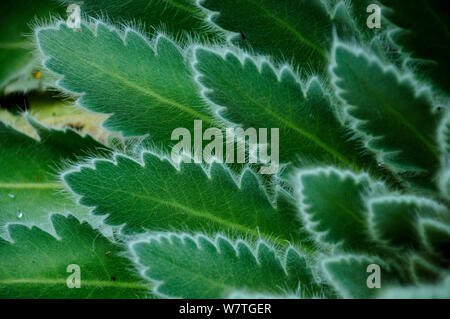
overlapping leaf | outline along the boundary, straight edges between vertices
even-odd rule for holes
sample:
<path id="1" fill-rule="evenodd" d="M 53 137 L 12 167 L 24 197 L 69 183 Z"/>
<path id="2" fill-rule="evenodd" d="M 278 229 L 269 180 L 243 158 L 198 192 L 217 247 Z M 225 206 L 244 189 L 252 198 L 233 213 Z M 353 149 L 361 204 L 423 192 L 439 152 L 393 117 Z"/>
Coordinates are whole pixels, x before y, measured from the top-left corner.
<path id="1" fill-rule="evenodd" d="M 0 298 L 132 298 L 149 296 L 149 285 L 142 282 L 129 271 L 133 265 L 125 258 L 120 256 L 123 252 L 120 246 L 110 241 L 86 222 L 81 223 L 73 216 L 52 215 L 51 220 L 57 237 L 53 234 L 36 227 L 29 228 L 20 224 L 10 224 L 7 228 L 12 241 L 0 239 Z M 69 276 L 74 273 L 75 268 L 67 270 L 69 265 L 78 265 L 80 272 L 80 287 L 69 288 L 66 282 L 74 283 Z"/>
<path id="2" fill-rule="evenodd" d="M 237 3 L 232 0 L 217 1 L 213 0 L 201 0 L 200 5 L 205 8 L 210 15 L 210 20 L 223 29 L 228 31 L 234 43 L 244 48 L 253 49 L 259 53 L 269 55 L 278 60 L 295 60 L 295 65 L 303 69 L 323 73 L 327 62 L 327 51 L 331 37 L 332 23 L 330 15 L 321 1 L 315 1 L 301 0 L 297 1 L 281 0 L 244 0 Z"/>
<path id="3" fill-rule="evenodd" d="M 298 174 L 296 180 L 296 189 L 297 201 L 300 214 L 308 230 L 319 243 L 332 247 L 340 247 L 347 250 L 367 250 L 371 245 L 368 236 L 367 216 L 365 204 L 365 197 L 371 193 L 377 193 L 385 191 L 385 186 L 381 183 L 372 181 L 366 174 L 355 174 L 348 171 L 341 171 L 331 167 L 308 170 L 301 170 Z"/>
<path id="4" fill-rule="evenodd" d="M 376 240 L 384 243 L 387 247 L 404 249 L 413 248 L 419 248 L 420 244 L 420 238 L 417 225 L 419 217 L 427 217 L 437 219 L 441 218 L 446 215 L 447 211 L 444 206 L 427 199 L 414 196 L 402 195 L 389 195 L 385 196 L 375 197 L 368 200 L 367 204 L 369 212 L 370 226 L 371 233 Z"/>
<path id="5" fill-rule="evenodd" d="M 377 59 L 362 52 L 339 43 L 335 47 L 334 52 L 335 64 L 332 69 L 334 76 L 334 83 L 339 90 L 339 95 L 346 104 L 346 112 L 350 115 L 355 131 L 367 138 L 367 147 L 377 154 L 380 162 L 396 171 L 401 172 L 421 173 L 429 179 L 434 173 L 438 165 L 439 156 L 435 141 L 437 117 L 433 112 L 430 96 L 416 86 L 411 78 L 405 76 L 401 77 L 392 67 L 385 68 Z"/>
<path id="6" fill-rule="evenodd" d="M 122 132 L 124 136 L 140 136 L 147 135 L 156 146 L 166 148 L 172 145 L 171 134 L 175 128 L 182 127 L 193 130 L 194 120 L 202 120 L 205 128 L 214 122 L 207 109 L 197 93 L 196 86 L 192 79 L 182 51 L 170 39 L 159 35 L 152 44 L 138 32 L 128 28 L 123 34 L 101 22 L 95 23 L 95 30 L 91 31 L 86 25 L 82 25 L 82 32 L 75 32 L 67 27 L 65 23 L 61 22 L 54 28 L 50 27 L 37 30 L 36 35 L 40 47 L 47 59 L 44 64 L 51 70 L 64 76 L 57 84 L 63 90 L 82 94 L 77 103 L 90 110 L 111 115 L 104 123 L 106 129 Z"/>
<path id="7" fill-rule="evenodd" d="M 263 242 L 259 242 L 254 252 L 244 240 L 233 242 L 222 236 L 218 236 L 213 240 L 201 235 L 193 237 L 188 235 L 180 235 L 170 233 L 155 237 L 151 237 L 146 241 L 139 241 L 130 244 L 130 250 L 135 254 L 135 261 L 142 269 L 143 276 L 156 284 L 155 293 L 162 296 L 192 298 L 222 298 L 234 290 L 248 289 L 270 294 L 290 293 L 295 294 L 300 291 L 308 295 L 312 296 L 317 288 L 314 279 L 306 263 L 306 258 L 293 249 L 289 248 L 284 259 L 279 258 L 274 249 Z"/>
<path id="8" fill-rule="evenodd" d="M 155 29 L 162 28 L 170 34 L 178 37 L 185 41 L 191 38 L 206 40 L 216 40 L 220 39 L 220 35 L 205 23 L 206 15 L 201 9 L 196 6 L 194 0 L 134 0 L 130 1 L 114 0 L 86 0 L 81 3 L 81 13 L 96 17 L 100 15 L 105 15 L 110 19 L 116 23 L 134 21 L 149 33 L 154 33 Z M 70 5 L 74 1 L 68 0 L 59 0 L 66 5 Z"/>
<path id="9" fill-rule="evenodd" d="M 199 74 L 198 81 L 203 89 L 204 95 L 212 105 L 213 109 L 219 107 L 217 111 L 223 122 L 235 126 L 241 126 L 245 129 L 250 128 L 279 128 L 279 154 L 281 162 L 298 162 L 298 158 L 306 159 L 310 163 L 337 163 L 341 166 L 353 167 L 370 166 L 371 158 L 361 154 L 360 145 L 357 140 L 349 140 L 346 130 L 337 118 L 329 97 L 324 91 L 316 78 L 312 78 L 307 84 L 302 84 L 293 71 L 286 67 L 277 72 L 267 60 L 257 60 L 247 55 L 234 53 L 230 50 L 224 53 L 204 48 L 196 48 L 195 54 L 196 59 L 195 68 Z"/>
<path id="10" fill-rule="evenodd" d="M 141 232 L 145 230 L 158 231 L 168 231 L 174 229 L 193 232 L 195 231 L 236 233 L 240 236 L 262 237 L 286 246 L 288 240 L 300 242 L 300 226 L 295 217 L 295 213 L 286 194 L 280 190 L 276 209 L 269 200 L 258 177 L 249 169 L 245 169 L 238 181 L 226 166 L 214 162 L 207 172 L 201 165 L 193 163 L 182 163 L 180 167 L 175 167 L 171 161 L 148 152 L 143 152 L 142 164 L 122 155 L 117 155 L 113 161 L 105 160 L 95 160 L 92 166 L 82 166 L 66 173 L 64 179 L 72 191 L 81 196 L 80 203 L 90 207 L 95 207 L 94 214 L 108 215 L 104 222 L 109 225 L 124 225 L 123 231 L 127 234 Z"/>
<path id="11" fill-rule="evenodd" d="M 68 211 L 78 216 L 87 217 L 88 210 L 77 205 L 61 193 L 63 186 L 54 176 L 57 169 L 63 165 L 64 161 L 73 160 L 89 154 L 100 153 L 104 147 L 89 136 L 81 136 L 71 129 L 62 131 L 45 128 L 32 119 L 29 119 L 40 137 L 40 142 L 0 122 L 0 163 L 1 167 L 0 174 L 0 225 L 3 226 L 7 222 L 32 222 L 40 225 L 48 223 L 47 214 L 53 212 L 63 212 Z"/>

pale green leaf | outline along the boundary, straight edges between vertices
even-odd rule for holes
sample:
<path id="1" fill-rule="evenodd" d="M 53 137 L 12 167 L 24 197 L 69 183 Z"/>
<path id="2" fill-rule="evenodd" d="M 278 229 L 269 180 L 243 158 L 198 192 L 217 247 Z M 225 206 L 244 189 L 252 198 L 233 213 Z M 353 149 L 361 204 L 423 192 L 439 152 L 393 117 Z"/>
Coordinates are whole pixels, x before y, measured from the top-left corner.
<path id="1" fill-rule="evenodd" d="M 310 163 L 335 163 L 341 166 L 352 167 L 377 166 L 369 156 L 362 154 L 361 147 L 362 143 L 354 139 L 349 139 L 348 131 L 338 120 L 329 97 L 324 91 L 317 78 L 313 78 L 307 83 L 302 83 L 291 69 L 287 67 L 277 70 L 271 63 L 264 59 L 257 59 L 243 53 L 235 53 L 229 50 L 222 52 L 200 47 L 195 50 L 196 61 L 194 66 L 198 73 L 197 79 L 203 90 L 203 94 L 224 124 L 228 126 L 241 126 L 245 129 L 252 128 L 279 128 L 279 154 L 281 163 L 298 162 L 299 158 L 305 159 Z"/>
<path id="2" fill-rule="evenodd" d="M 63 76 L 58 82 L 58 88 L 83 95 L 76 101 L 81 106 L 90 110 L 111 115 L 102 125 L 109 130 L 122 132 L 124 136 L 139 136 L 148 135 L 154 145 L 167 148 L 172 145 L 171 134 L 174 129 L 181 127 L 193 130 L 194 120 L 203 120 L 203 127 L 209 127 L 213 121 L 205 104 L 198 95 L 195 83 L 192 81 L 189 69 L 185 62 L 184 52 L 165 36 L 158 36 L 152 44 L 139 33 L 131 29 L 126 29 L 125 34 L 97 20 L 94 32 L 82 24 L 82 32 L 74 32 L 62 21 L 54 27 L 36 29 L 36 35 L 40 48 L 47 59 L 44 63 L 47 68 Z"/>
<path id="3" fill-rule="evenodd" d="M 65 161 L 73 160 L 91 153 L 99 153 L 100 149 L 105 149 L 102 145 L 88 136 L 83 137 L 71 129 L 63 131 L 45 128 L 29 117 L 30 122 L 37 130 L 40 137 L 40 142 L 0 122 L 0 226 L 8 222 L 31 222 L 42 226 L 48 223 L 47 214 L 53 212 L 70 212 L 77 216 L 84 217 L 88 215 L 88 210 L 78 206 L 70 199 L 61 193 L 63 186 L 54 176 Z"/>
<path id="4" fill-rule="evenodd" d="M 236 177 L 225 165 L 214 162 L 206 171 L 201 165 L 193 163 L 182 163 L 178 168 L 169 160 L 149 152 L 142 152 L 140 163 L 122 155 L 115 156 L 114 160 L 94 160 L 91 165 L 80 166 L 65 173 L 63 178 L 73 192 L 81 197 L 79 203 L 94 208 L 94 214 L 107 215 L 104 222 L 109 225 L 122 225 L 124 234 L 134 234 L 145 230 L 158 231 L 180 230 L 192 232 L 196 231 L 236 233 L 243 237 L 250 236 L 254 238 L 262 237 L 285 246 L 291 240 L 298 243 L 301 239 L 300 226 L 295 217 L 295 212 L 286 193 L 282 190 L 278 194 L 277 208 L 269 199 L 258 177 L 249 169 L 245 169 L 240 177 Z"/>
<path id="5" fill-rule="evenodd" d="M 276 61 L 285 60 L 294 61 L 295 66 L 305 70 L 324 73 L 327 61 L 327 52 L 332 34 L 332 19 L 321 1 L 300 0 L 296 1 L 284 0 L 244 0 L 237 2 L 233 0 L 202 0 L 198 3 L 207 10 L 209 18 L 214 24 L 228 32 L 228 36 L 233 43 L 245 48 L 254 50 L 262 54 L 272 56 Z"/>
<path id="6" fill-rule="evenodd" d="M 392 67 L 384 67 L 377 58 L 370 56 L 359 49 L 354 49 L 339 43 L 334 48 L 334 64 L 332 71 L 334 78 L 334 83 L 338 90 L 338 94 L 346 105 L 345 109 L 357 133 L 365 137 L 369 149 L 377 154 L 379 162 L 398 172 L 422 173 L 428 180 L 423 183 L 429 184 L 429 180 L 437 168 L 439 156 L 435 141 L 437 118 L 433 111 L 430 97 L 425 90 L 419 89 L 410 76 L 402 76 Z"/>
<path id="7" fill-rule="evenodd" d="M 54 234 L 46 232 L 35 226 L 31 228 L 20 224 L 9 224 L 7 228 L 12 241 L 0 239 L 0 298 L 132 298 L 148 296 L 150 287 L 130 272 L 132 265 L 128 260 L 120 255 L 124 253 L 121 246 L 110 241 L 86 222 L 81 223 L 73 216 L 52 215 L 51 219 L 54 229 Z M 67 280 L 74 270 L 67 271 L 69 265 L 78 265 L 80 272 L 80 288 L 68 288 Z"/>
<path id="8" fill-rule="evenodd" d="M 367 174 L 356 174 L 349 171 L 343 171 L 330 167 L 328 168 L 319 168 L 308 170 L 300 170 L 296 176 L 295 187 L 298 209 L 307 229 L 318 243 L 331 247 L 338 247 L 349 250 L 367 250 L 371 245 L 368 234 L 367 216 L 365 204 L 365 197 L 371 192 L 383 192 L 385 187 L 382 183 L 372 181 Z"/>
<path id="9" fill-rule="evenodd" d="M 81 13 L 95 17 L 105 15 L 115 23 L 128 23 L 132 21 L 137 24 L 148 33 L 154 33 L 156 29 L 162 29 L 169 34 L 177 37 L 182 40 L 187 42 L 192 38 L 204 40 L 218 40 L 221 38 L 220 34 L 205 23 L 206 15 L 195 3 L 195 0 L 133 0 L 129 1 L 117 0 L 85 0 L 80 4 Z M 60 0 L 63 4 L 68 5 L 74 3 L 72 0 Z"/>
<path id="10" fill-rule="evenodd" d="M 216 236 L 214 240 L 202 235 L 193 236 L 182 234 L 167 233 L 163 235 L 150 237 L 145 241 L 132 242 L 129 246 L 135 257 L 135 261 L 140 268 L 143 277 L 156 284 L 154 294 L 170 297 L 194 298 L 223 298 L 233 291 L 238 290 L 254 290 L 267 294 L 295 294 L 299 291 L 312 292 L 311 288 L 315 286 L 314 279 L 308 275 L 309 270 L 304 268 L 305 257 L 300 255 L 291 248 L 287 253 L 289 257 L 283 259 L 278 256 L 274 249 L 260 241 L 254 251 L 245 241 L 240 240 L 233 242 L 222 236 Z M 286 259 L 290 259 L 290 263 L 286 264 Z"/>

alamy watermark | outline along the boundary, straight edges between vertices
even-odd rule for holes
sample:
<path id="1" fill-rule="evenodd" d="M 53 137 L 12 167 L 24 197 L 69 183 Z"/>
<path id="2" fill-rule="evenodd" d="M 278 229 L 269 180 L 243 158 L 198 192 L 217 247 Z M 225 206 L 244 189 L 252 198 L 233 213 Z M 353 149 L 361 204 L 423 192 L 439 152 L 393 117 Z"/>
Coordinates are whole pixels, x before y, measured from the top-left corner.
<path id="1" fill-rule="evenodd" d="M 66 271 L 66 272 L 71 273 L 67 278 L 66 280 L 66 284 L 68 288 L 81 288 L 81 270 L 79 265 L 75 264 L 71 264 L 67 266 Z"/>
<path id="2" fill-rule="evenodd" d="M 279 128 L 270 128 L 270 143 L 269 140 L 268 128 L 249 128 L 245 129 L 238 127 L 225 129 L 225 138 L 223 130 L 216 128 L 208 128 L 203 132 L 201 120 L 194 120 L 194 137 L 192 138 L 190 129 L 184 128 L 177 128 L 171 132 L 171 140 L 179 142 L 174 145 L 171 152 L 171 158 L 177 164 L 181 162 L 190 163 L 212 163 L 213 161 L 221 163 L 237 163 L 264 164 L 260 169 L 260 174 L 274 174 L 278 172 L 279 166 Z M 203 148 L 203 141 L 209 141 Z"/>

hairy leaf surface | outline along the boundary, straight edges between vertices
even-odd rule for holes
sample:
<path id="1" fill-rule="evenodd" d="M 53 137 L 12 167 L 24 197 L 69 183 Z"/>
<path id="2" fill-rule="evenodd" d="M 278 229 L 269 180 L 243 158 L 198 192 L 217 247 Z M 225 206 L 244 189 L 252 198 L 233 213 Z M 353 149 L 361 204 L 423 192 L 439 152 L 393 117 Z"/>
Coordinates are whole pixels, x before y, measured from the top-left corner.
<path id="1" fill-rule="evenodd" d="M 36 35 L 41 49 L 48 59 L 44 63 L 50 70 L 64 76 L 58 83 L 59 88 L 72 92 L 82 94 L 77 103 L 90 110 L 111 115 L 104 123 L 106 129 L 122 132 L 124 136 L 140 136 L 147 135 L 157 147 L 167 147 L 172 144 L 171 133 L 175 128 L 182 127 L 193 130 L 194 120 L 203 120 L 203 127 L 209 127 L 213 121 L 204 103 L 198 95 L 195 83 L 192 80 L 181 49 L 165 36 L 158 36 L 152 44 L 139 33 L 131 29 L 127 29 L 125 34 L 101 22 L 96 22 L 94 32 L 82 24 L 82 32 L 74 32 L 61 21 L 55 28 L 51 27 L 37 30 Z"/>
<path id="2" fill-rule="evenodd" d="M 45 128 L 29 117 L 30 123 L 34 126 L 40 138 L 40 142 L 0 122 L 0 227 L 7 222 L 32 222 L 39 225 L 48 224 L 47 214 L 53 212 L 70 212 L 78 216 L 87 217 L 88 210 L 75 204 L 72 200 L 65 197 L 61 192 L 63 185 L 53 176 L 64 161 L 73 160 L 91 153 L 98 152 L 103 146 L 88 136 L 83 137 L 71 129 L 62 131 Z"/>
<path id="3" fill-rule="evenodd" d="M 110 19 L 116 23 L 123 22 L 127 23 L 133 21 L 141 25 L 143 29 L 150 33 L 154 33 L 156 29 L 161 29 L 172 35 L 187 41 L 191 38 L 199 38 L 203 40 L 212 39 L 218 40 L 221 37 L 215 32 L 205 23 L 206 15 L 202 10 L 195 5 L 195 0 L 134 0 L 130 1 L 116 0 L 87 0 L 82 2 L 81 7 L 81 12 L 91 16 L 105 15 Z M 59 0 L 66 5 L 73 3 L 73 0 Z"/>
<path id="4" fill-rule="evenodd" d="M 52 215 L 51 220 L 56 235 L 44 231 L 36 226 L 29 228 L 20 224 L 10 224 L 7 228 L 12 241 L 0 239 L 0 298 L 134 298 L 148 295 L 149 286 L 142 282 L 128 271 L 133 265 L 125 258 L 120 256 L 123 251 L 120 246 L 111 242 L 86 222 L 81 223 L 73 216 Z M 67 271 L 69 265 L 78 265 L 80 270 L 81 288 L 68 288 L 67 279 L 74 271 Z"/>
<path id="5" fill-rule="evenodd" d="M 430 219 L 422 219 L 419 223 L 419 230 L 422 236 L 424 242 L 427 247 L 432 253 L 436 254 L 440 257 L 446 259 L 448 264 L 450 264 L 450 224 L 441 223 L 437 221 Z"/>
<path id="6" fill-rule="evenodd" d="M 306 259 L 293 249 L 289 248 L 284 259 L 279 258 L 274 249 L 263 242 L 259 242 L 255 251 L 244 241 L 233 242 L 222 236 L 218 236 L 213 240 L 202 235 L 194 236 L 173 234 L 169 233 L 161 236 L 151 237 L 146 241 L 139 241 L 130 244 L 130 249 L 135 255 L 135 262 L 142 268 L 142 274 L 149 280 L 156 283 L 155 293 L 162 296 L 189 298 L 223 298 L 233 290 L 248 289 L 270 294 L 285 293 L 296 293 L 304 289 L 306 293 L 312 293 L 311 287 L 315 286 L 314 280 L 305 264 Z"/>
<path id="7" fill-rule="evenodd" d="M 240 236 L 262 237 L 286 245 L 288 240 L 300 241 L 299 223 L 295 220 L 295 213 L 285 193 L 280 191 L 276 209 L 271 203 L 258 177 L 249 169 L 244 170 L 240 177 L 235 177 L 223 164 L 213 163 L 208 171 L 198 164 L 192 163 L 182 163 L 180 167 L 176 167 L 168 160 L 148 152 L 143 152 L 141 164 L 123 155 L 117 155 L 113 161 L 105 160 L 95 160 L 92 166 L 82 166 L 72 171 L 65 172 L 64 179 L 72 191 L 81 196 L 80 203 L 90 207 L 95 207 L 94 214 L 108 215 L 104 222 L 110 225 L 124 225 L 123 230 L 127 235 L 147 230 L 156 231 L 181 230 L 194 232 L 203 231 L 210 233 L 221 232 L 230 232 L 240 234 Z"/>
<path id="8" fill-rule="evenodd" d="M 436 134 L 437 117 L 433 114 L 430 96 L 415 86 L 413 80 L 408 77 L 402 77 L 391 67 L 386 68 L 375 58 L 371 57 L 359 50 L 350 48 L 342 44 L 338 44 L 334 50 L 335 64 L 332 70 L 339 95 L 346 104 L 346 111 L 352 121 L 355 130 L 367 139 L 367 147 L 377 154 L 380 162 L 400 172 L 418 172 L 430 177 L 436 169 L 439 156 L 434 138 Z"/>
<path id="9" fill-rule="evenodd" d="M 323 73 L 326 65 L 328 45 L 331 38 L 332 26 L 331 18 L 322 2 L 303 0 L 294 1 L 284 0 L 243 0 L 238 3 L 233 0 L 224 0 L 220 1 L 210 0 L 200 0 L 200 5 L 209 11 L 211 21 L 229 32 L 229 36 L 235 44 L 247 49 L 253 49 L 259 53 L 272 56 L 275 60 L 294 60 L 295 66 L 307 70 Z"/>
<path id="10" fill-rule="evenodd" d="M 243 53 L 239 56 L 231 51 L 223 53 L 204 48 L 197 48 L 195 52 L 196 59 L 195 68 L 199 74 L 198 80 L 203 89 L 203 94 L 217 112 L 220 119 L 225 123 L 245 128 L 279 128 L 279 143 L 280 161 L 285 163 L 297 161 L 299 157 L 306 159 L 311 163 L 337 163 L 342 166 L 353 167 L 360 167 L 365 164 L 370 165 L 371 159 L 360 152 L 361 146 L 357 140 L 349 140 L 346 129 L 336 117 L 330 99 L 316 78 L 312 78 L 307 84 L 303 84 L 290 68 L 286 68 L 276 71 L 270 62 L 263 60 L 257 60 Z"/>
<path id="11" fill-rule="evenodd" d="M 300 214 L 308 230 L 319 243 L 332 247 L 339 246 L 343 249 L 358 250 L 365 250 L 371 245 L 368 239 L 365 200 L 365 196 L 371 192 L 379 192 L 384 190 L 384 184 L 374 182 L 365 174 L 355 174 L 348 171 L 341 171 L 331 167 L 299 171 L 296 180 L 296 189 L 297 201 Z"/>
<path id="12" fill-rule="evenodd" d="M 420 240 L 417 227 L 417 222 L 419 217 L 439 218 L 447 213 L 444 207 L 433 201 L 423 198 L 407 195 L 400 195 L 396 194 L 372 198 L 368 200 L 367 204 L 369 212 L 370 228 L 371 233 L 376 240 L 383 243 L 388 247 L 405 249 L 412 248 L 417 248 L 420 244 Z"/>

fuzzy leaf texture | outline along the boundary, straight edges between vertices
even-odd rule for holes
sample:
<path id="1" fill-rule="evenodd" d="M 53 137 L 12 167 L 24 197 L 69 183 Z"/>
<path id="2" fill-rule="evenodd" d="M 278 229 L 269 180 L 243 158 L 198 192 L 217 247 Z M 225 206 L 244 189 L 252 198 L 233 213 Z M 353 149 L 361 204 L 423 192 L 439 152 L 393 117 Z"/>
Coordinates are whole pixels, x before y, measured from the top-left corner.
<path id="1" fill-rule="evenodd" d="M 300 170 L 296 179 L 296 196 L 300 215 L 307 229 L 318 243 L 330 247 L 339 247 L 345 250 L 366 250 L 371 244 L 368 236 L 367 217 L 365 205 L 365 198 L 370 192 L 377 193 L 385 191 L 385 187 L 382 183 L 372 181 L 367 174 L 355 174 L 349 171 L 343 171 L 331 167 L 327 168 L 319 168 L 308 170 Z"/>
<path id="2" fill-rule="evenodd" d="M 204 231 L 208 233 L 223 232 L 237 233 L 241 236 L 260 237 L 285 245 L 291 240 L 299 242 L 301 238 L 299 230 L 300 226 L 295 219 L 295 213 L 287 194 L 280 191 L 276 208 L 273 206 L 263 188 L 260 180 L 250 169 L 245 169 L 240 177 L 235 177 L 228 168 L 221 164 L 214 162 L 207 172 L 202 166 L 192 163 L 183 163 L 178 168 L 169 160 L 148 152 L 144 152 L 140 163 L 122 155 L 115 156 L 114 161 L 96 159 L 92 165 L 82 166 L 64 174 L 64 179 L 73 192 L 81 196 L 80 203 L 90 207 L 95 207 L 94 213 L 100 215 L 108 215 L 104 222 L 109 225 L 123 225 L 124 234 L 135 234 L 146 230 L 157 231 L 169 231 L 173 229 L 185 231 Z"/>
<path id="3" fill-rule="evenodd" d="M 195 51 L 195 62 L 194 66 L 198 73 L 198 81 L 202 88 L 204 96 L 226 126 L 241 126 L 245 129 L 250 128 L 279 128 L 280 162 L 285 163 L 293 162 L 298 164 L 299 158 L 310 164 L 335 162 L 337 165 L 354 168 L 369 165 L 376 166 L 369 157 L 361 154 L 359 140 L 348 139 L 347 130 L 338 120 L 329 97 L 324 91 L 317 78 L 313 78 L 307 83 L 302 83 L 291 69 L 287 67 L 277 71 L 272 64 L 264 59 L 257 59 L 243 53 L 234 53 L 230 51 L 221 52 L 199 47 Z"/>
<path id="4" fill-rule="evenodd" d="M 418 219 L 426 217 L 436 219 L 441 219 L 448 215 L 448 210 L 443 206 L 431 200 L 409 195 L 399 195 L 390 195 L 370 198 L 367 203 L 369 214 L 369 219 L 370 231 L 376 241 L 383 243 L 387 247 L 399 249 L 419 248 L 421 243 L 417 227 Z"/>
<path id="5" fill-rule="evenodd" d="M 72 216 L 52 215 L 51 219 L 54 229 L 54 234 L 46 232 L 35 226 L 31 228 L 20 224 L 9 224 L 8 229 L 11 241 L 0 238 L 0 298 L 132 298 L 148 296 L 148 285 L 142 282 L 128 270 L 133 266 L 126 258 L 119 256 L 123 251 L 120 246 L 111 242 L 85 222 L 81 222 Z M 80 269 L 81 288 L 68 288 L 67 279 L 73 271 L 67 272 L 67 267 L 73 264 L 78 265 Z"/>
<path id="6" fill-rule="evenodd" d="M 276 61 L 293 60 L 296 67 L 321 73 L 325 72 L 328 45 L 331 38 L 332 26 L 332 20 L 322 1 L 315 1 L 301 0 L 297 1 L 281 0 L 244 0 L 237 3 L 232 0 L 217 1 L 213 0 L 202 0 L 198 3 L 209 12 L 209 18 L 214 24 L 228 32 L 232 42 L 244 48 L 254 50 L 260 54 L 269 55 Z"/>
<path id="7" fill-rule="evenodd" d="M 335 46 L 334 53 L 335 64 L 332 68 L 334 83 L 338 89 L 339 96 L 346 104 L 345 110 L 350 117 L 355 131 L 366 139 L 368 148 L 376 154 L 380 163 L 389 167 L 398 172 L 421 173 L 429 179 L 435 172 L 439 163 L 439 154 L 435 140 L 437 121 L 437 117 L 434 113 L 430 95 L 422 88 L 418 88 L 410 76 L 402 76 L 392 67 L 383 66 L 377 58 L 370 56 L 358 49 L 354 49 L 339 43 Z"/>
<path id="8" fill-rule="evenodd" d="M 74 32 L 63 22 L 58 23 L 56 27 L 43 28 L 36 31 L 36 37 L 41 50 L 47 58 L 44 63 L 50 70 L 64 76 L 58 83 L 58 88 L 82 95 L 76 102 L 83 107 L 96 112 L 112 115 L 102 124 L 109 130 L 121 133 L 125 136 L 148 136 L 156 147 L 168 148 L 172 144 L 171 135 L 173 128 L 184 127 L 193 130 L 194 120 L 202 120 L 205 128 L 214 122 L 208 110 L 198 95 L 195 84 L 192 79 L 182 50 L 171 40 L 164 36 L 156 37 L 153 43 L 137 32 L 129 28 L 123 33 L 97 20 L 95 30 L 91 31 L 86 25 L 82 25 L 82 32 Z"/>
<path id="9" fill-rule="evenodd" d="M 65 197 L 61 192 L 63 186 L 58 179 L 53 176 L 66 160 L 76 160 L 77 158 L 100 152 L 105 147 L 88 136 L 83 137 L 70 128 L 63 131 L 45 128 L 34 120 L 28 117 L 29 122 L 33 125 L 40 137 L 40 141 L 34 139 L 1 122 L 0 127 L 0 226 L 4 226 L 8 222 L 29 222 L 40 225 L 48 224 L 47 214 L 55 212 L 70 212 L 79 217 L 87 216 L 88 210 L 75 204 L 72 200 Z"/>
<path id="10" fill-rule="evenodd" d="M 200 235 L 194 237 L 187 235 L 181 235 L 168 233 L 144 241 L 132 242 L 129 247 L 135 256 L 135 260 L 145 278 L 156 284 L 154 293 L 167 297 L 198 298 L 223 298 L 233 290 L 248 289 L 270 294 L 302 292 L 306 295 L 313 296 L 317 288 L 311 271 L 307 265 L 307 259 L 292 248 L 288 249 L 284 259 L 278 257 L 274 249 L 263 242 L 259 242 L 255 251 L 244 241 L 231 242 L 227 237 L 218 236 L 213 239 Z"/>
<path id="11" fill-rule="evenodd" d="M 176 36 L 180 41 L 187 42 L 192 38 L 203 40 L 218 40 L 222 37 L 205 23 L 206 14 L 199 7 L 195 5 L 195 0 L 135 0 L 131 1 L 113 0 L 86 0 L 81 3 L 81 12 L 87 15 L 95 17 L 106 15 L 110 19 L 116 23 L 121 22 L 127 23 L 132 20 L 148 33 L 155 33 L 159 28 L 168 34 Z M 66 6 L 74 2 L 70 0 L 59 0 Z"/>

